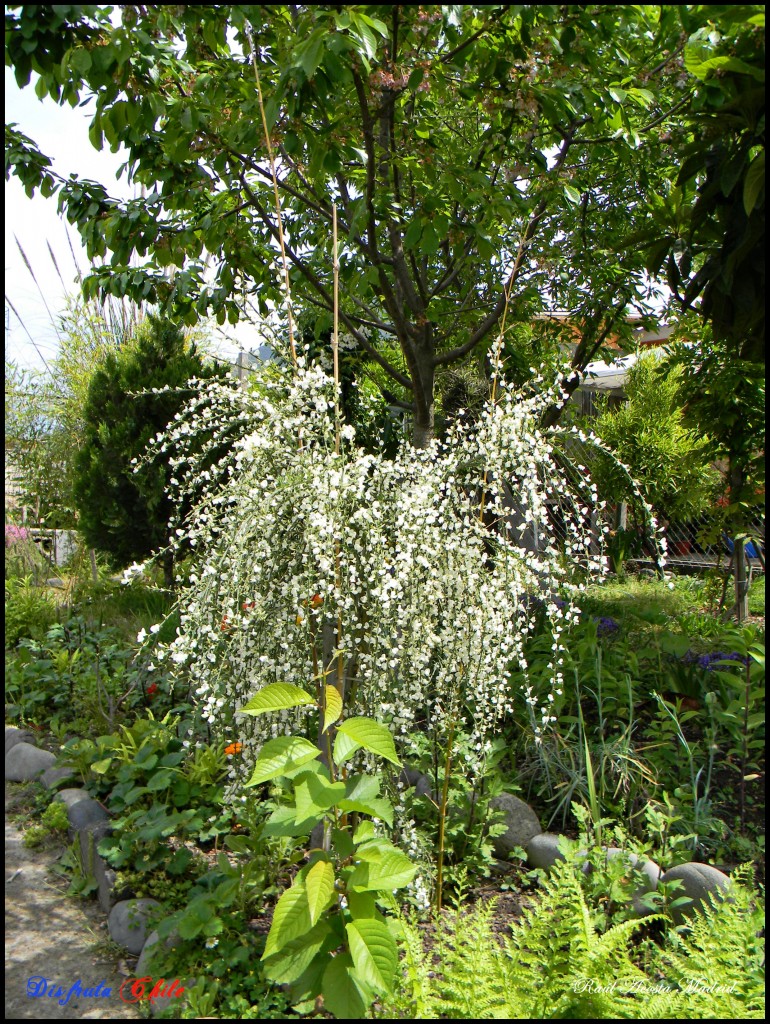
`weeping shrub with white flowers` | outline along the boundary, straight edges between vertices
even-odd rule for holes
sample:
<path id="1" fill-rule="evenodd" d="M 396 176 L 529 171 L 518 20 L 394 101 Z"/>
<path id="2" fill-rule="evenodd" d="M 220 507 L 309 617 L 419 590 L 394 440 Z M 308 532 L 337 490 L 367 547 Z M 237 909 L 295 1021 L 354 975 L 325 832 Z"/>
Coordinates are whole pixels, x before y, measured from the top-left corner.
<path id="1" fill-rule="evenodd" d="M 525 692 L 536 731 L 547 727 L 555 694 L 561 689 L 565 632 L 577 615 L 569 597 L 580 587 L 571 580 L 571 568 L 579 560 L 588 575 L 603 573 L 606 562 L 586 514 L 595 497 L 591 483 L 566 472 L 554 456 L 552 438 L 536 427 L 551 394 L 521 396 L 501 382 L 497 398 L 474 424 L 454 425 L 446 439 L 420 451 L 405 443 L 393 460 L 367 454 L 356 448 L 354 427 L 347 425 L 336 438 L 334 380 L 315 365 L 290 373 L 273 366 L 249 389 L 208 381 L 154 446 L 170 460 L 176 497 L 204 494 L 175 535 L 197 550 L 197 563 L 180 598 L 181 628 L 165 653 L 187 670 L 202 717 L 231 736 L 235 720 L 244 755 L 238 770 L 246 773 L 266 739 L 295 729 L 303 709 L 285 709 L 264 718 L 232 717 L 265 685 L 282 681 L 315 693 L 322 684 L 334 684 L 343 700 L 344 715 L 367 715 L 388 726 L 395 739 L 426 722 L 449 735 L 459 726 L 473 735 L 480 765 L 494 724 L 512 708 L 511 671 L 526 671 L 524 644 L 544 610 L 554 634 L 553 670 L 547 690 Z M 567 536 L 557 536 L 545 507 L 557 500 Z M 537 523 L 537 547 L 521 543 Z"/>

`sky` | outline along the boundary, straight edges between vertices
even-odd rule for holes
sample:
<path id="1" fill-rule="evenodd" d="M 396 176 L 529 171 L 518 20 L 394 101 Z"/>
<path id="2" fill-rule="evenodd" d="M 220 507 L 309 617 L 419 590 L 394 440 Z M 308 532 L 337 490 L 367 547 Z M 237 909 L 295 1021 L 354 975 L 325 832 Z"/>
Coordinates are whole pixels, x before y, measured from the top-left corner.
<path id="1" fill-rule="evenodd" d="M 77 293 L 76 270 L 70 243 L 81 270 L 87 272 L 88 262 L 76 229 L 57 213 L 57 197 L 28 197 L 19 181 L 13 177 L 5 183 L 5 254 L 6 358 L 25 368 L 44 371 L 57 352 L 56 316 L 64 309 L 67 291 Z M 5 123 L 14 123 L 52 160 L 54 170 L 65 177 L 71 174 L 101 182 L 115 198 L 132 198 L 134 192 L 125 179 L 117 180 L 117 171 L 125 159 L 120 153 L 112 154 L 107 146 L 99 153 L 88 141 L 88 127 L 92 114 L 93 102 L 84 107 L 59 106 L 50 98 L 40 101 L 34 93 L 34 80 L 22 90 L 17 87 L 12 70 L 5 67 Z M 234 359 L 239 349 L 257 348 L 259 341 L 250 325 L 240 325 L 238 329 L 229 328 L 225 337 L 219 330 L 211 349 L 222 358 Z M 17 238 L 41 286 L 38 291 L 19 251 Z M 48 250 L 49 244 L 67 288 L 63 287 Z"/>

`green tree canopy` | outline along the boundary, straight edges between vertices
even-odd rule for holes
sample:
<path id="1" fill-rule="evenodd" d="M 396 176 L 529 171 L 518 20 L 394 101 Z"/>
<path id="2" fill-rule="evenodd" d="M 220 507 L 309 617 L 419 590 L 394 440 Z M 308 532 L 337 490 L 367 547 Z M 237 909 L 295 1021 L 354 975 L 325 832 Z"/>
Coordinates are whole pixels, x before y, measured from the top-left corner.
<path id="1" fill-rule="evenodd" d="M 643 250 L 628 241 L 646 220 L 646 202 L 670 178 L 679 157 L 664 134 L 690 101 L 690 77 L 681 63 L 685 39 L 703 21 L 702 8 L 623 5 L 463 5 L 79 6 L 11 5 L 6 8 L 6 57 L 22 87 L 37 73 L 36 91 L 61 103 L 94 102 L 90 141 L 126 151 L 125 173 L 144 189 L 142 199 L 118 203 L 98 183 L 57 177 L 44 154 L 14 125 L 6 133 L 6 165 L 32 192 L 59 193 L 60 208 L 77 224 L 91 257 L 106 260 L 85 285 L 173 306 L 187 322 L 209 311 L 237 321 L 243 293 L 253 293 L 262 307 L 285 298 L 275 271 L 278 231 L 271 176 L 273 155 L 294 297 L 316 312 L 318 332 L 329 326 L 332 306 L 331 202 L 338 204 L 342 236 L 340 317 L 346 328 L 391 381 L 406 389 L 418 445 L 432 435 L 436 373 L 492 342 L 504 319 L 524 321 L 543 306 L 570 308 L 583 332 L 577 362 L 586 363 L 631 303 L 642 303 L 646 289 Z M 270 149 L 263 133 L 255 70 L 264 94 Z M 377 342 L 378 335 L 401 351 L 395 362 Z"/>
<path id="2" fill-rule="evenodd" d="M 191 377 L 208 378 L 218 371 L 206 366 L 194 346 L 189 344 L 180 328 L 168 320 L 149 315 L 131 340 L 116 353 L 109 353 L 91 378 L 83 414 L 85 436 L 76 461 L 75 497 L 79 512 L 79 527 L 89 545 L 108 554 L 119 569 L 136 560 L 143 560 L 168 544 L 168 523 L 174 509 L 167 493 L 168 469 L 159 458 L 145 463 L 134 473 L 135 463 L 142 458 L 150 441 L 169 424 L 188 396 L 178 390 L 158 390 L 181 388 Z M 171 562 L 164 561 L 167 583 L 171 584 Z"/>

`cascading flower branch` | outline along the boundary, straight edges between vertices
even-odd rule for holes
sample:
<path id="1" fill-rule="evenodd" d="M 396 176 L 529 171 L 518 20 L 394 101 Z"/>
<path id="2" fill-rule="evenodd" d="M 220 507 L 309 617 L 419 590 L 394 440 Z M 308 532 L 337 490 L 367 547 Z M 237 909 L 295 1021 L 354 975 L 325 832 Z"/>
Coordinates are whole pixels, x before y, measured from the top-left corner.
<path id="1" fill-rule="evenodd" d="M 579 560 L 587 576 L 602 574 L 608 564 L 587 513 L 597 496 L 590 481 L 560 470 L 550 439 L 537 429 L 538 417 L 553 395 L 523 396 L 504 384 L 477 423 L 455 425 L 444 442 L 417 451 L 405 443 L 393 460 L 357 449 L 353 427 L 344 426 L 340 451 L 335 450 L 334 381 L 321 370 L 302 361 L 292 376 L 273 366 L 247 389 L 209 381 L 153 446 L 169 454 L 178 503 L 198 495 L 193 512 L 174 526 L 177 543 L 189 542 L 198 559 L 180 597 L 181 625 L 176 638 L 161 654 L 185 667 L 203 718 L 230 736 L 236 712 L 267 683 L 288 682 L 316 694 L 321 683 L 332 683 L 344 697 L 344 715 L 366 715 L 388 725 L 396 737 L 418 727 L 471 731 L 481 765 L 491 729 L 513 707 L 512 674 L 526 678 L 525 643 L 544 607 L 553 632 L 554 654 L 548 692 L 526 691 L 536 733 L 548 727 L 555 693 L 561 692 L 565 631 L 578 618 L 569 568 Z M 247 776 L 265 739 L 296 730 L 299 710 L 235 719 L 244 754 L 231 771 Z M 558 536 L 546 509 L 557 501 L 567 536 Z M 537 545 L 523 543 L 536 527 Z"/>

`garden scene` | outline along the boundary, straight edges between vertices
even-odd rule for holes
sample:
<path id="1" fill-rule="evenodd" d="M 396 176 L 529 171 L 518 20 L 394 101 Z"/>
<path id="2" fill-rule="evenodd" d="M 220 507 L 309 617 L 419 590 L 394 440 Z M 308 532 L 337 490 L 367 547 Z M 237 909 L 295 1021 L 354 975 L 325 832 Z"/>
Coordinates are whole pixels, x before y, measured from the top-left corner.
<path id="1" fill-rule="evenodd" d="M 84 246 L 88 267 L 55 265 L 63 299 L 55 300 L 17 237 L 15 242 L 57 333 L 56 351 L 38 371 L 15 359 L 7 335 L 10 314 L 35 338 L 6 294 L 6 491 L 5 514 L 6 834 L 93 920 L 116 983 L 77 982 L 25 947 L 33 862 L 6 871 L 6 1015 L 253 1019 L 744 1019 L 764 1019 L 764 554 L 764 6 L 540 5 L 6 6 L 6 69 L 46 107 L 83 107 L 90 146 L 119 155 L 133 198 L 115 197 L 115 183 L 65 174 L 7 112 L 6 178 L 53 205 Z M 236 360 L 216 354 L 220 330 L 239 339 Z"/>

